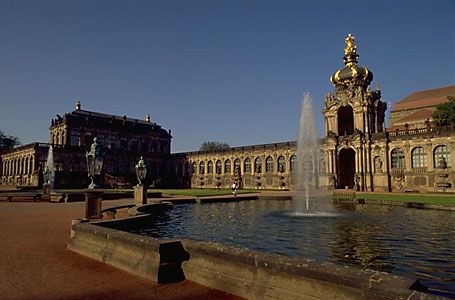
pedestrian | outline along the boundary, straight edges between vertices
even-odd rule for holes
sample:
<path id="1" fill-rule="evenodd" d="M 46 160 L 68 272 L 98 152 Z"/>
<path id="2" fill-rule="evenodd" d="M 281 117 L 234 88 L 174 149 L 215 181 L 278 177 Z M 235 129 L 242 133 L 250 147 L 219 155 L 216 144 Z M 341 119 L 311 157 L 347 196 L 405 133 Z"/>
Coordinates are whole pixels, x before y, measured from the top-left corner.
<path id="1" fill-rule="evenodd" d="M 234 181 L 234 184 L 233 182 L 231 186 L 232 190 L 232 194 L 235 196 L 236 196 L 237 186 L 237 185 Z"/>

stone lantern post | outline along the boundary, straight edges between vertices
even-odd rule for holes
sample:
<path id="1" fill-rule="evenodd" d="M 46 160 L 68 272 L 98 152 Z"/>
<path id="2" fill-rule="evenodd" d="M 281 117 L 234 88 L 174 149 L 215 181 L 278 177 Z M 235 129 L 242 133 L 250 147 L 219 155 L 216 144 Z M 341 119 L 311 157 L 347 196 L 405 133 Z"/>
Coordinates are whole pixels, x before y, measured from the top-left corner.
<path id="1" fill-rule="evenodd" d="M 95 179 L 101 175 L 103 164 L 104 157 L 101 151 L 101 146 L 97 142 L 96 136 L 93 140 L 90 151 L 86 153 L 88 175 L 91 181 L 90 185 L 88 187 L 85 191 L 85 198 L 86 202 L 85 217 L 87 219 L 102 219 L 101 209 L 102 211 L 102 200 L 103 190 L 101 190 L 99 185 L 95 183 Z"/>

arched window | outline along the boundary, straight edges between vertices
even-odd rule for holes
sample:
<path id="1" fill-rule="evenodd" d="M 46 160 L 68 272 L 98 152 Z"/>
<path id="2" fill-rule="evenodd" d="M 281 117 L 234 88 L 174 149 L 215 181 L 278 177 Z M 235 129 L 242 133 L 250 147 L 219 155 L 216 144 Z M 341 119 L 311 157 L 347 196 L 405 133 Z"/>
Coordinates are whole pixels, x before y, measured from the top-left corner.
<path id="1" fill-rule="evenodd" d="M 272 157 L 270 156 L 269 155 L 266 159 L 266 173 L 269 173 L 274 172 L 274 162 Z"/>
<path id="2" fill-rule="evenodd" d="M 412 167 L 413 168 L 420 168 L 425 167 L 427 166 L 426 159 L 426 154 L 424 151 L 423 147 L 416 147 L 411 151 Z"/>
<path id="3" fill-rule="evenodd" d="M 400 148 L 396 148 L 392 150 L 391 155 L 391 167 L 394 168 L 405 168 L 405 158 L 404 151 Z"/>
<path id="4" fill-rule="evenodd" d="M 124 138 L 121 138 L 120 145 L 121 150 L 126 151 L 128 150 L 128 139 L 126 137 L 122 137 Z"/>
<path id="5" fill-rule="evenodd" d="M 222 162 L 219 160 L 216 161 L 216 167 L 215 165 L 216 171 L 215 169 L 216 173 L 217 174 L 221 174 L 222 170 Z"/>
<path id="6" fill-rule="evenodd" d="M 247 174 L 251 174 L 251 160 L 248 158 L 246 158 L 244 162 L 244 173 Z"/>
<path id="7" fill-rule="evenodd" d="M 103 134 L 97 134 L 97 143 L 102 146 L 104 146 L 105 140 L 105 138 Z"/>
<path id="8" fill-rule="evenodd" d="M 109 137 L 109 148 L 112 149 L 116 149 L 117 147 L 117 135 L 115 134 L 111 134 Z"/>
<path id="9" fill-rule="evenodd" d="M 239 160 L 238 158 L 234 160 L 234 174 L 238 174 L 236 173 L 240 174 L 241 170 L 241 166 L 239 165 L 241 165 L 240 158 Z"/>
<path id="10" fill-rule="evenodd" d="M 281 173 L 282 173 L 286 172 L 286 168 L 285 157 L 283 156 L 279 156 L 277 160 L 277 169 L 278 167 L 277 171 Z"/>
<path id="11" fill-rule="evenodd" d="M 254 172 L 257 173 L 262 173 L 262 162 L 261 157 L 260 159 L 259 157 L 255 159 L 254 164 Z"/>
<path id="12" fill-rule="evenodd" d="M 137 137 L 133 137 L 130 142 L 130 150 L 134 152 L 137 152 L 139 148 L 139 139 Z"/>
<path id="13" fill-rule="evenodd" d="M 343 135 L 352 135 L 354 132 L 354 118 L 353 109 L 351 106 L 347 105 L 348 106 L 343 106 L 339 109 L 337 114 L 338 118 L 338 135 L 342 136 Z"/>
<path id="14" fill-rule="evenodd" d="M 296 172 L 297 170 L 297 159 L 296 155 L 292 155 L 290 159 L 290 171 L 292 172 Z"/>
<path id="15" fill-rule="evenodd" d="M 80 132 L 78 131 L 71 131 L 70 141 L 70 145 L 75 146 L 80 146 L 81 142 L 80 137 Z"/>
<path id="16" fill-rule="evenodd" d="M 199 172 L 201 175 L 205 174 L 205 162 L 201 161 L 199 165 Z"/>
<path id="17" fill-rule="evenodd" d="M 193 162 L 191 166 L 191 173 L 194 174 L 197 172 L 197 166 L 196 162 Z"/>
<path id="18" fill-rule="evenodd" d="M 225 174 L 231 174 L 231 162 L 228 158 L 225 162 Z"/>
<path id="19" fill-rule="evenodd" d="M 440 158 L 444 158 L 448 168 L 449 167 L 451 166 L 450 153 L 450 151 L 448 147 L 445 145 L 440 145 L 435 148 L 433 154 L 433 162 L 434 168 L 438 168 L 439 166 L 439 161 L 442 159 Z"/>
<path id="20" fill-rule="evenodd" d="M 213 174 L 213 162 L 211 161 L 209 161 L 207 165 L 207 174 Z"/>
<path id="21" fill-rule="evenodd" d="M 148 152 L 148 142 L 145 140 L 141 140 L 141 151 L 144 153 Z"/>

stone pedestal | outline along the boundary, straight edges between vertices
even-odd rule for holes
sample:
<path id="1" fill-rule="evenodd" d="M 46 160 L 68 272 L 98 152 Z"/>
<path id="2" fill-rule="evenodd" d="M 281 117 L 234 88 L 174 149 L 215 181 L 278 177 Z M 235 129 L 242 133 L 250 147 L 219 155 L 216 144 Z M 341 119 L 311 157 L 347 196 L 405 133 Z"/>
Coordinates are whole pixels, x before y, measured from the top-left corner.
<path id="1" fill-rule="evenodd" d="M 49 198 L 49 200 L 50 202 L 59 203 L 64 201 L 64 195 L 57 193 L 50 193 Z"/>
<path id="2" fill-rule="evenodd" d="M 134 186 L 134 193 L 135 205 L 138 206 L 142 205 L 147 204 L 147 187 L 143 185 L 136 185 L 138 186 Z"/>
<path id="3" fill-rule="evenodd" d="M 46 183 L 44 183 L 43 186 L 43 194 L 41 198 L 43 200 L 50 200 L 50 185 Z"/>
<path id="4" fill-rule="evenodd" d="M 85 190 L 85 219 L 101 219 L 102 217 L 102 212 L 101 214 L 102 206 L 102 198 L 103 192 L 102 190 L 92 189 L 89 189 Z"/>
<path id="5" fill-rule="evenodd" d="M 374 179 L 374 191 L 381 192 L 388 192 L 389 190 L 389 186 L 388 179 L 389 181 L 388 174 L 386 173 L 375 173 L 374 176 L 373 181 Z"/>

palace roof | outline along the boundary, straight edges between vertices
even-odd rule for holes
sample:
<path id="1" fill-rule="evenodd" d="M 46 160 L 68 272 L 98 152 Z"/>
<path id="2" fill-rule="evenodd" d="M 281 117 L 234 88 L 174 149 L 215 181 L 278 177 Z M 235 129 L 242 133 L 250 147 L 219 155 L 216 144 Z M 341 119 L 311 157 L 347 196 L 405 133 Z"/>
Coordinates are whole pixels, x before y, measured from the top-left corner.
<path id="1" fill-rule="evenodd" d="M 450 86 L 432 89 L 420 91 L 415 92 L 397 102 L 393 108 L 392 112 L 422 108 L 435 106 L 439 104 L 447 102 L 447 96 L 455 96 L 455 85 Z"/>

